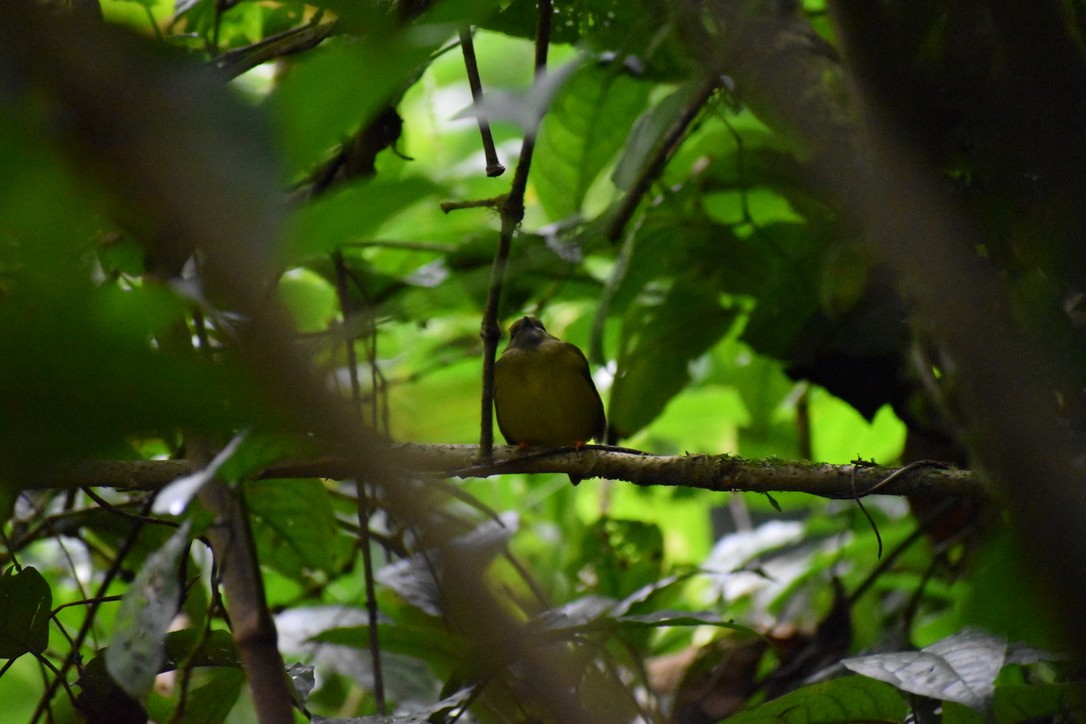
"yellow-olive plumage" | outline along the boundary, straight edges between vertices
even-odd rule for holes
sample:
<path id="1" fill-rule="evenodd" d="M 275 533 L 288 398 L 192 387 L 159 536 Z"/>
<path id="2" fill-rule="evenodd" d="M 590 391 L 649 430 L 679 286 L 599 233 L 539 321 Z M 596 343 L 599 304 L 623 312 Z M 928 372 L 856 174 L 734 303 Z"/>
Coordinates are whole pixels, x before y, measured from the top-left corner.
<path id="1" fill-rule="evenodd" d="M 603 404 L 591 378 L 588 363 L 580 349 L 547 333 L 542 323 L 534 317 L 523 317 L 510 327 L 510 342 L 495 366 L 494 394 L 499 428 L 509 444 L 524 446 L 557 447 L 583 444 L 594 438 L 603 439 L 606 427 Z"/>

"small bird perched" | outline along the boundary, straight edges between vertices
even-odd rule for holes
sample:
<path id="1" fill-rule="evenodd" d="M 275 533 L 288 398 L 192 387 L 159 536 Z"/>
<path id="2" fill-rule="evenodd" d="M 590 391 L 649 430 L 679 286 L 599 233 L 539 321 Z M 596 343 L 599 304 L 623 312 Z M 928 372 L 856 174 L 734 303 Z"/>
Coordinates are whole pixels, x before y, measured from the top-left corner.
<path id="1" fill-rule="evenodd" d="M 577 346 L 560 340 L 547 332 L 539 319 L 524 316 L 511 326 L 509 343 L 495 365 L 494 394 L 499 428 L 508 443 L 523 448 L 531 446 L 550 447 L 581 446 L 593 438 L 602 440 L 606 430 L 604 407 L 590 375 L 587 359 Z"/>

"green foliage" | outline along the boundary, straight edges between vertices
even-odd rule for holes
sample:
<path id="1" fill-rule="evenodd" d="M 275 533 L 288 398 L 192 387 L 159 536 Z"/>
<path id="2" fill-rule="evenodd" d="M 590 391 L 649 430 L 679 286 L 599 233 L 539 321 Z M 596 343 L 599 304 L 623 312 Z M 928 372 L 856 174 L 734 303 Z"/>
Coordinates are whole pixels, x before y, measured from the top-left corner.
<path id="1" fill-rule="evenodd" d="M 976 624 L 1008 640 L 1057 649 L 1053 604 L 1040 599 L 995 513 L 941 537 L 899 500 L 853 502 L 774 492 L 770 497 L 593 481 L 572 490 L 563 477 L 504 475 L 449 483 L 381 456 L 383 442 L 474 443 L 479 435 L 480 321 L 523 130 L 509 120 L 537 109 L 543 115 L 499 305 L 502 326 L 525 313 L 589 352 L 618 443 L 664 454 L 895 464 L 908 444 L 936 440 L 962 455 L 958 433 L 967 408 L 956 364 L 905 323 L 913 311 L 884 268 L 861 252 L 861 230 L 794 142 L 802 129 L 750 107 L 773 91 L 772 69 L 759 74 L 766 92 L 734 83 L 759 58 L 713 55 L 714 35 L 735 19 L 676 3 L 573 0 L 555 4 L 549 98 L 532 90 L 536 4 L 451 0 L 445 2 L 106 2 L 99 24 L 70 27 L 67 11 L 36 18 L 36 26 L 90 41 L 96 53 L 27 47 L 0 6 L 0 698 L 12 717 L 221 722 L 252 719 L 254 704 L 230 629 L 261 617 L 221 595 L 234 561 L 205 543 L 224 523 L 197 499 L 178 515 L 157 514 L 140 473 L 87 489 L 63 476 L 67 464 L 87 458 L 152 464 L 198 458 L 240 430 L 253 430 L 218 471 L 230 499 L 241 502 L 259 562 L 260 593 L 278 618 L 281 647 L 289 663 L 313 663 L 320 685 L 300 699 L 317 716 L 364 717 L 378 712 L 372 640 L 385 663 L 385 693 L 398 710 L 446 720 L 467 706 L 479 720 L 544 717 L 524 679 L 533 661 L 572 655 L 578 674 L 562 698 L 590 700 L 612 673 L 625 705 L 667 714 L 672 701 L 723 708 L 707 719 L 746 722 L 902 721 L 912 704 L 906 675 L 892 685 L 856 675 L 802 686 L 844 657 L 894 647 L 903 657 Z M 1072 204 L 1041 210 L 1046 224 L 1023 230 L 1034 193 L 990 157 L 972 162 L 929 155 L 956 197 L 992 231 L 979 255 L 1009 281 L 1008 305 L 1060 354 L 1081 358 L 1076 257 L 1060 215 Z M 980 714 L 945 698 L 945 721 L 1001 720 L 1075 714 L 1084 708 L 1069 674 L 1045 656 L 990 673 L 991 705 Z M 487 179 L 460 50 L 453 46 L 472 27 L 504 177 Z M 212 69 L 277 41 L 334 22 L 330 36 L 226 80 Z M 797 37 L 823 63 L 833 40 L 821 3 L 809 2 L 794 28 L 761 46 L 790 49 Z M 339 480 L 313 477 L 269 478 L 277 464 L 319 464 L 347 452 Z M 318 423 L 349 419 L 367 433 L 356 450 Z M 736 691 L 718 692 L 696 678 L 727 664 Z M 969 123 L 956 126 L 944 146 L 968 146 Z M 384 137 L 373 130 L 393 114 L 403 130 Z M 924 57 L 934 65 L 946 40 L 938 32 Z M 699 107 L 708 75 L 722 85 Z M 448 213 L 440 201 L 482 201 Z M 1075 423 L 1076 398 L 1057 390 Z M 826 98 L 831 78 L 804 93 Z"/>
<path id="2" fill-rule="evenodd" d="M 751 710 L 728 718 L 729 724 L 752 724 L 764 722 L 780 722 L 810 724 L 850 721 L 867 721 L 872 720 L 897 721 L 905 717 L 906 707 L 899 693 L 891 686 L 860 677 L 848 677 L 802 688 L 778 699 Z"/>

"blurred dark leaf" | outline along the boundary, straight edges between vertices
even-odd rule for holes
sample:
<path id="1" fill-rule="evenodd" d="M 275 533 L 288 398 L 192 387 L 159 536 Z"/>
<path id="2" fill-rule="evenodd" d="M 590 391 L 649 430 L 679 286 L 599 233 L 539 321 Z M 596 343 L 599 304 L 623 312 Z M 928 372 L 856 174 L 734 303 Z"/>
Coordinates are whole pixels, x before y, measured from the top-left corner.
<path id="1" fill-rule="evenodd" d="M 231 711 L 244 691 L 247 683 L 245 673 L 240 667 L 219 667 L 206 673 L 202 683 L 191 688 L 184 703 L 183 718 L 189 721 L 197 721 L 208 724 L 220 724 L 228 720 Z M 159 712 L 153 701 L 148 704 L 149 713 L 153 720 L 161 721 L 172 715 L 172 711 Z"/>
<path id="2" fill-rule="evenodd" d="M 1086 699 L 1080 686 L 1073 684 L 1036 683 L 1027 685 L 1004 685 L 996 687 L 994 698 L 993 713 L 997 721 L 1022 722 L 1052 718 L 1058 722 L 1061 718 L 1072 721 L 1086 719 Z"/>
<path id="3" fill-rule="evenodd" d="M 17 572 L 9 567 L 0 577 L 0 609 L 5 613 L 0 619 L 0 658 L 13 659 L 26 653 L 43 654 L 48 644 L 48 633 L 52 602 L 52 594 L 47 582 L 35 568 L 29 567 Z"/>
<path id="4" fill-rule="evenodd" d="M 423 619 L 398 620 L 395 624 L 382 624 L 378 626 L 378 636 L 383 651 L 419 658 L 427 663 L 437 677 L 445 680 L 454 669 L 469 664 L 472 656 L 472 643 L 443 626 L 440 619 L 427 617 Z M 347 646 L 365 651 L 370 648 L 369 626 L 354 626 L 327 629 L 313 638 L 313 642 L 321 644 Z"/>
<path id="5" fill-rule="evenodd" d="M 445 574 L 443 546 L 426 551 L 387 565 L 376 572 L 375 577 L 381 584 L 396 592 L 399 596 L 425 613 L 434 616 L 441 616 L 445 613 L 440 578 Z M 478 525 L 474 530 L 454 538 L 445 544 L 459 555 L 469 556 L 481 565 L 499 554 L 519 527 L 519 520 L 515 514 L 501 515 L 501 521 L 488 520 Z"/>

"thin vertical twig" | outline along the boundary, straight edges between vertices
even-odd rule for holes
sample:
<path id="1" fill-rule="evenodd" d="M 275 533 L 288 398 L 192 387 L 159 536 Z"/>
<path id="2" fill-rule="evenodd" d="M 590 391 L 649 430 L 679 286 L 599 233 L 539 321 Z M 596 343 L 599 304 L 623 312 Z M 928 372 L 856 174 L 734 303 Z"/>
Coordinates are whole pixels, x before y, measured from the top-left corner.
<path id="1" fill-rule="evenodd" d="M 509 193 L 501 201 L 498 206 L 501 219 L 501 230 L 492 268 L 480 334 L 484 342 L 481 414 L 480 460 L 490 460 L 493 450 L 493 387 L 496 350 L 501 331 L 498 321 L 498 311 L 512 237 L 524 217 L 524 197 L 534 149 L 535 132 L 533 128 L 525 135 Z M 545 71 L 550 39 L 553 8 L 551 0 L 539 0 L 537 7 L 537 29 L 534 68 L 537 81 Z"/>
<path id="2" fill-rule="evenodd" d="M 379 612 L 376 599 L 369 531 L 370 511 L 368 495 L 363 481 L 356 477 L 355 482 L 359 528 L 359 543 L 362 554 L 370 650 L 374 682 L 374 695 L 378 715 L 384 716 L 387 712 L 377 624 Z M 336 277 L 336 288 L 343 321 L 348 371 L 354 412 L 360 425 L 362 424 L 361 391 L 357 368 L 357 355 L 354 345 L 354 338 L 350 330 L 350 323 L 353 310 L 348 288 L 348 273 L 342 253 L 337 250 L 333 255 Z M 374 406 L 378 405 L 374 388 Z"/>
<path id="3" fill-rule="evenodd" d="M 483 101 L 483 91 L 470 27 L 462 27 L 459 33 L 460 42 L 465 64 L 466 72 L 476 111 L 477 120 L 486 161 L 486 176 L 495 177 L 502 175 L 505 171 L 505 166 L 501 164 L 497 154 L 491 130 Z"/>

